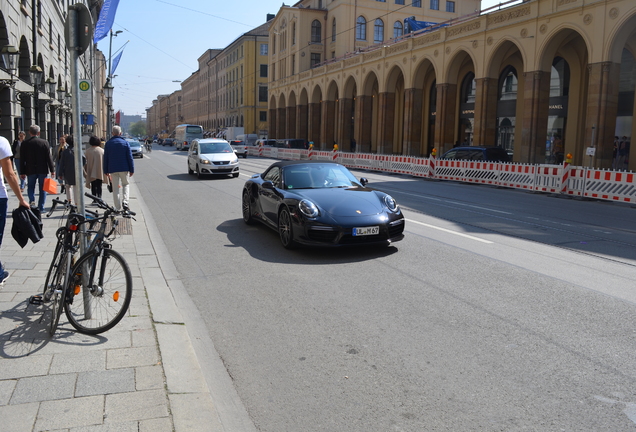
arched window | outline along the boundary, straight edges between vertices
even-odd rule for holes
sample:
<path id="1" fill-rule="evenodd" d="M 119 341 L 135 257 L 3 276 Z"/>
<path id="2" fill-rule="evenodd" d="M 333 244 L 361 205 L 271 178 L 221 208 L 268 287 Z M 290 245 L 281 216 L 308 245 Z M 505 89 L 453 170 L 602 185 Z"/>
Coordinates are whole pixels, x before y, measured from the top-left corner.
<path id="1" fill-rule="evenodd" d="M 384 24 L 382 20 L 378 18 L 378 19 L 375 20 L 374 29 L 374 43 L 380 43 L 384 41 Z"/>
<path id="2" fill-rule="evenodd" d="M 403 30 L 403 26 L 402 22 L 398 21 L 397 20 L 394 24 L 393 29 L 393 39 L 403 36 L 404 31 Z"/>
<path id="3" fill-rule="evenodd" d="M 332 39 L 331 37 L 332 42 L 335 41 L 336 41 L 336 19 L 334 18 L 332 22 Z"/>
<path id="4" fill-rule="evenodd" d="M 366 21 L 364 17 L 360 16 L 357 18 L 356 25 L 356 40 L 366 40 Z"/>
<path id="5" fill-rule="evenodd" d="M 322 38 L 321 35 L 321 25 L 320 21 L 316 20 L 315 19 L 312 23 L 311 28 L 311 42 L 314 43 L 321 43 Z"/>

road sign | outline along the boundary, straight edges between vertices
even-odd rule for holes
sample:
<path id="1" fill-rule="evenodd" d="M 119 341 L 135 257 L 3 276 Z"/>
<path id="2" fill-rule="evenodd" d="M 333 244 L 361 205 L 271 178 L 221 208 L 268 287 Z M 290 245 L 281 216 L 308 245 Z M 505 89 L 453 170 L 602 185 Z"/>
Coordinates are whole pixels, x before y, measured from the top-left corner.
<path id="1" fill-rule="evenodd" d="M 65 40 L 68 48 L 77 50 L 78 54 L 84 53 L 92 41 L 93 31 L 93 24 L 90 12 L 86 5 L 81 3 L 77 3 L 69 6 L 69 14 L 65 22 Z M 73 21 L 75 21 L 75 25 L 73 29 L 71 27 Z M 71 15 L 74 15 L 75 19 L 71 20 Z"/>
<path id="2" fill-rule="evenodd" d="M 93 90 L 92 81 L 83 79 L 78 82 L 78 91 L 80 102 L 80 113 L 93 113 Z"/>

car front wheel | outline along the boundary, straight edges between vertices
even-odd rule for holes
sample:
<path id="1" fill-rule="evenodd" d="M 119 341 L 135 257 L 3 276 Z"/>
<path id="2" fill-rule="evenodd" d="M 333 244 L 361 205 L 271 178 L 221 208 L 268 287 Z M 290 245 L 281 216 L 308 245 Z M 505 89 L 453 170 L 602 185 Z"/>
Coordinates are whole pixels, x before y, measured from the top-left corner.
<path id="1" fill-rule="evenodd" d="M 254 219 L 252 216 L 252 209 L 251 196 L 248 190 L 244 190 L 242 197 L 242 209 L 243 219 L 246 224 L 250 225 L 254 223 Z"/>
<path id="2" fill-rule="evenodd" d="M 194 172 L 190 167 L 189 162 L 188 165 L 188 174 L 190 175 L 194 174 Z"/>
<path id="3" fill-rule="evenodd" d="M 281 242 L 284 248 L 289 249 L 295 249 L 296 244 L 293 238 L 292 218 L 288 209 L 285 208 L 280 211 L 278 222 L 278 229 Z"/>

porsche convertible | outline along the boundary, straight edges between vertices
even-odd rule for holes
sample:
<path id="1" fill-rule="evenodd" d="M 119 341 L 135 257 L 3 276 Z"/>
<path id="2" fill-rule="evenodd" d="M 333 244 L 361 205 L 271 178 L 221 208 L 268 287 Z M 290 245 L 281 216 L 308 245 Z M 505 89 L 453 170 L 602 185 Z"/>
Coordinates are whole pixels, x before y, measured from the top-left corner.
<path id="1" fill-rule="evenodd" d="M 397 203 L 390 195 L 368 187 L 366 178 L 358 179 L 345 167 L 336 163 L 313 161 L 281 161 L 273 164 L 263 173 L 253 175 L 245 184 L 242 194 L 242 213 L 245 224 L 252 224 L 258 221 L 277 231 L 283 247 L 291 249 L 299 245 L 314 246 L 344 246 L 378 244 L 389 244 L 403 239 L 405 219 Z"/>

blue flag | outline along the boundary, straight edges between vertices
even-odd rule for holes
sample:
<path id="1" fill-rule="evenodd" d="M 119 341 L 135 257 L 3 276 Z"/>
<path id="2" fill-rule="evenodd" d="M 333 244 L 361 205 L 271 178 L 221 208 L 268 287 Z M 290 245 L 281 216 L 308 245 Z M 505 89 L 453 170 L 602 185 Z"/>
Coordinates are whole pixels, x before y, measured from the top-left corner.
<path id="1" fill-rule="evenodd" d="M 112 68 L 111 75 L 114 75 L 119 62 L 123 53 L 123 48 L 122 51 L 118 54 L 115 57 L 112 62 Z"/>
<path id="2" fill-rule="evenodd" d="M 111 29 L 113 24 L 119 0 L 105 0 L 102 6 L 99 17 L 97 23 L 95 27 L 94 38 L 94 44 L 106 37 Z"/>

